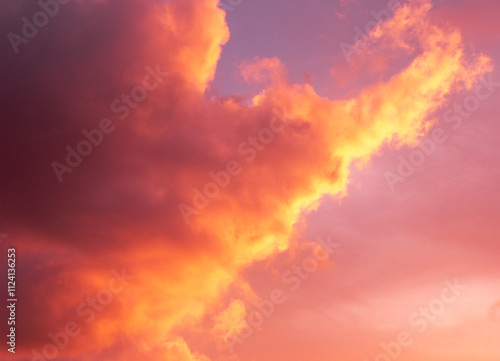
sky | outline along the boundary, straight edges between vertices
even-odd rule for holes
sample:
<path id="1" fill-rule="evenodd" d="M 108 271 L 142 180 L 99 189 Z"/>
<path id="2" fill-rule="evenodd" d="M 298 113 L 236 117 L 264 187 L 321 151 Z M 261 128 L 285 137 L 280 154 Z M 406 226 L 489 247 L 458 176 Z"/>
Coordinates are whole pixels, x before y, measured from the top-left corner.
<path id="1" fill-rule="evenodd" d="M 499 361 L 500 355 L 499 170 L 499 150 L 500 26 L 496 17 L 500 4 L 492 0 L 312 0 L 78 0 L 0 1 L 0 164 L 0 248 L 3 255 L 0 328 L 5 336 L 0 360 L 120 361 L 133 360 L 198 361 Z M 8 292 L 9 258 L 15 255 L 15 302 Z"/>

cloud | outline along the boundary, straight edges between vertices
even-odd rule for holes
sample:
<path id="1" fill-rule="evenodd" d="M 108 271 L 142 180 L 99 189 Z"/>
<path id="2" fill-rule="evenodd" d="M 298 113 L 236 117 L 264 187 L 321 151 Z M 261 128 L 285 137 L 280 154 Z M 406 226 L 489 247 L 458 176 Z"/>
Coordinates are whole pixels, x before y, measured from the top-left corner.
<path id="1" fill-rule="evenodd" d="M 167 352 L 166 357 L 167 355 L 169 360 L 178 361 L 210 361 L 210 359 L 203 355 L 193 355 L 186 344 L 183 339 L 177 338 L 173 340 L 166 343 Z"/>
<path id="2" fill-rule="evenodd" d="M 432 125 L 432 114 L 446 102 L 446 96 L 464 86 L 470 88 L 477 77 L 492 68 L 484 55 L 468 63 L 458 30 L 440 28 L 428 20 L 428 3 L 416 8 L 415 19 L 409 22 L 404 9 L 372 35 L 381 48 L 406 48 L 405 32 L 412 32 L 422 50 L 405 69 L 386 80 L 363 88 L 353 99 L 332 100 L 319 96 L 311 85 L 293 84 L 288 78 L 285 65 L 277 58 L 256 59 L 241 66 L 245 80 L 263 82 L 266 89 L 254 97 L 252 106 L 240 103 L 236 98 L 207 99 L 204 94 L 214 76 L 221 51 L 229 36 L 224 14 L 215 0 L 125 1 L 78 1 L 65 6 L 53 21 L 15 55 L 8 42 L 3 42 L 0 69 L 6 76 L 0 99 L 2 166 L 6 171 L 0 174 L 2 229 L 17 235 L 18 250 L 33 265 L 20 272 L 25 282 L 19 332 L 27 346 L 17 357 L 31 357 L 31 349 L 43 350 L 49 332 L 59 332 L 69 320 L 77 321 L 83 330 L 59 355 L 79 359 L 125 359 L 127 355 L 141 355 L 143 359 L 207 361 L 206 357 L 193 351 L 177 333 L 179 328 L 200 327 L 201 317 L 215 309 L 221 295 L 235 283 L 242 268 L 286 249 L 297 232 L 302 215 L 317 206 L 322 195 L 345 194 L 351 164 L 366 162 L 385 145 L 414 144 Z M 50 165 L 55 160 L 64 161 L 68 144 L 74 147 L 81 139 L 83 129 L 95 128 L 103 117 L 112 119 L 117 129 L 60 184 Z M 182 203 L 191 204 L 196 190 L 212 181 L 210 173 L 225 170 L 229 161 L 236 161 L 243 171 L 186 224 L 178 206 Z M 125 268 L 135 278 L 90 324 L 78 313 L 78 305 L 108 286 L 111 270 Z M 168 76 L 139 106 L 130 108 L 131 116 L 122 122 L 109 105 L 143 82 L 147 67 L 158 65 Z M 20 18 L 37 10 L 35 5 L 25 1 L 20 8 L 0 4 L 3 33 L 20 29 Z M 237 299 L 216 318 L 215 330 L 224 338 L 235 332 L 229 318 L 243 316 L 241 304 Z M 281 130 L 268 132 L 274 122 Z M 276 112 L 287 121 L 281 124 Z"/>
<path id="3" fill-rule="evenodd" d="M 227 309 L 220 313 L 215 316 L 215 323 L 213 327 L 213 331 L 221 337 L 226 343 L 229 338 L 234 336 L 238 334 L 245 326 L 245 321 L 246 311 L 243 302 L 240 300 L 232 300 Z"/>

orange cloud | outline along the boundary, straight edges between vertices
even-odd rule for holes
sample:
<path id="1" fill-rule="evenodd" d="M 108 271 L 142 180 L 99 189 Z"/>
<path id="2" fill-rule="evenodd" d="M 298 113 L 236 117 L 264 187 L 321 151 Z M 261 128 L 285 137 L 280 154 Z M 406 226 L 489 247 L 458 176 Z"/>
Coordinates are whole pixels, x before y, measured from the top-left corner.
<path id="1" fill-rule="evenodd" d="M 230 337 L 238 334 L 245 326 L 245 321 L 246 311 L 242 301 L 240 300 L 232 300 L 227 309 L 220 313 L 215 316 L 215 323 L 213 329 L 213 331 L 221 337 L 226 343 Z"/>
<path id="2" fill-rule="evenodd" d="M 477 77 L 492 69 L 489 59 L 482 55 L 467 63 L 459 31 L 438 27 L 428 19 L 429 2 L 417 2 L 399 9 L 392 20 L 376 28 L 372 34 L 375 46 L 408 50 L 407 34 L 411 34 L 422 50 L 405 69 L 385 81 L 368 86 L 350 100 L 332 100 L 319 96 L 311 85 L 292 84 L 287 77 L 285 65 L 277 58 L 256 60 L 241 67 L 246 81 L 267 82 L 265 90 L 254 97 L 251 107 L 233 100 L 204 99 L 204 93 L 214 76 L 222 45 L 228 40 L 229 33 L 224 17 L 215 0 L 175 0 L 166 4 L 153 2 L 135 23 L 142 40 L 129 46 L 136 50 L 126 54 L 139 62 L 163 59 L 162 70 L 171 75 L 137 112 L 133 121 L 117 124 L 117 135 L 100 149 L 100 163 L 87 162 L 73 182 L 53 188 L 51 181 L 42 181 L 45 193 L 54 196 L 48 202 L 53 212 L 44 212 L 46 204 L 40 200 L 40 213 L 25 215 L 11 202 L 11 223 L 17 225 L 28 218 L 44 224 L 44 247 L 37 248 L 32 255 L 45 276 L 41 281 L 32 275 L 32 285 L 40 281 L 38 291 L 46 296 L 35 300 L 48 314 L 34 315 L 41 334 L 30 334 L 30 345 L 40 351 L 47 342 L 46 333 L 62 330 L 69 319 L 77 319 L 84 331 L 59 354 L 69 357 L 126 359 L 127 355 L 141 355 L 145 359 L 189 361 L 208 361 L 207 357 L 193 352 L 179 335 L 184 328 L 200 327 L 204 314 L 214 313 L 221 294 L 228 291 L 244 267 L 288 248 L 290 240 L 296 235 L 303 215 L 316 207 L 322 195 L 344 195 L 352 163 L 364 164 L 385 145 L 414 145 L 433 123 L 432 114 L 445 103 L 447 95 L 463 87 L 470 88 Z M 109 268 L 122 266 L 134 277 L 123 291 L 88 324 L 77 311 L 79 303 L 109 286 Z M 235 300 L 224 311 L 213 315 L 216 325 L 205 329 L 224 340 L 240 330 L 244 309 L 240 300 Z M 194 188 L 204 193 L 207 183 L 214 182 L 209 173 L 223 171 L 232 160 L 243 170 L 218 190 L 206 207 L 200 210 L 193 204 Z M 93 61 L 114 70 L 114 62 L 124 61 L 119 46 Z M 19 247 L 28 253 L 41 238 L 27 227 L 18 231 L 26 238 Z M 74 95 L 92 93 L 88 98 L 100 112 L 103 108 L 100 92 L 83 85 Z M 125 76 L 128 84 L 140 81 L 144 71 L 132 60 Z M 198 210 L 186 225 L 178 207 L 181 202 Z M 53 88 L 63 94 L 68 90 L 64 82 Z M 21 194 L 25 187 L 16 188 L 5 180 L 5 184 Z M 47 88 L 55 80 L 42 78 Z M 31 358 L 31 348 L 19 356 Z M 126 46 L 129 39 L 119 39 Z M 132 9 L 139 3 L 130 1 Z M 59 150 L 50 148 L 50 155 Z"/>

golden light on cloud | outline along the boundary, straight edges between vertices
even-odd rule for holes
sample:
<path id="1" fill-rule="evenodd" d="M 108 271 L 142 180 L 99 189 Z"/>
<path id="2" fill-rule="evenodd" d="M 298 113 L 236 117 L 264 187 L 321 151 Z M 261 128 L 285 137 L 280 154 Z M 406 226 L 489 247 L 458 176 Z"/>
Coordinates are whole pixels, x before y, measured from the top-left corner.
<path id="1" fill-rule="evenodd" d="M 53 290 L 57 297 L 36 297 L 36 305 L 48 311 L 33 318 L 33 329 L 40 327 L 42 338 L 30 333 L 32 347 L 19 357 L 32 357 L 32 349 L 43 353 L 46 333 L 64 330 L 68 319 L 79 319 L 83 331 L 58 355 L 69 358 L 81 359 L 208 361 L 213 347 L 218 349 L 245 328 L 248 304 L 258 296 L 241 274 L 253 266 L 289 250 L 292 241 L 301 237 L 305 217 L 320 206 L 323 196 L 345 197 L 353 165 L 364 166 L 384 149 L 416 145 L 436 122 L 436 112 L 447 104 L 451 95 L 477 85 L 477 79 L 493 69 L 489 56 L 470 54 L 458 29 L 437 22 L 431 15 L 432 1 L 409 1 L 395 8 L 393 17 L 380 23 L 354 46 L 361 52 L 353 58 L 353 67 L 372 62 L 370 70 L 391 70 L 388 76 L 370 80 L 347 97 L 331 100 L 309 83 L 300 85 L 290 80 L 285 62 L 278 57 L 262 57 L 242 62 L 238 69 L 246 83 L 257 83 L 264 90 L 251 96 L 251 105 L 236 96 L 217 97 L 216 71 L 230 34 L 225 13 L 215 0 L 178 0 L 142 2 L 127 0 L 128 7 L 121 9 L 116 19 L 131 19 L 133 30 L 122 34 L 120 22 L 105 23 L 109 2 L 96 2 L 88 9 L 103 17 L 95 24 L 114 32 L 114 40 L 96 44 L 95 58 L 81 60 L 73 46 L 61 56 L 95 63 L 95 70 L 75 75 L 81 87 L 71 88 L 64 72 L 51 69 L 37 81 L 61 94 L 56 103 L 67 104 L 63 110 L 34 108 L 33 113 L 50 119 L 56 114 L 73 123 L 57 123 L 48 139 L 62 148 L 49 148 L 48 155 L 57 155 L 82 132 L 71 127 L 89 126 L 82 118 L 100 119 L 115 111 L 111 108 L 116 88 L 133 89 L 120 98 L 135 118 L 113 123 L 117 129 L 93 149 L 94 164 L 90 155 L 57 189 L 52 175 L 42 197 L 25 196 L 36 200 L 24 219 L 31 220 L 47 234 L 37 238 L 31 227 L 20 228 L 20 248 L 30 256 L 44 277 L 30 275 L 34 291 Z M 133 103 L 135 91 L 141 91 L 145 74 L 143 63 L 159 64 L 154 74 L 163 76 L 140 102 Z M 102 88 L 100 68 L 121 75 Z M 5 184 L 21 194 L 38 175 L 30 174 L 20 185 Z M 64 96 L 69 93 L 92 102 L 92 107 L 69 103 Z M 55 193 L 52 213 L 43 208 L 50 193 Z M 101 307 L 92 305 L 110 292 L 113 299 Z M 301 325 L 309 311 L 298 310 L 297 324 Z M 391 69 L 389 61 L 402 56 L 401 63 Z M 122 272 L 120 277 L 106 271 L 111 267 Z M 236 361 L 236 355 L 221 356 L 224 361 Z M 40 65 L 52 64 L 53 60 L 41 58 Z M 119 292 L 112 293 L 119 281 L 124 285 Z M 16 202 L 8 211 L 21 212 Z M 9 107 L 4 114 L 15 114 Z M 37 123 L 37 131 L 46 129 Z"/>

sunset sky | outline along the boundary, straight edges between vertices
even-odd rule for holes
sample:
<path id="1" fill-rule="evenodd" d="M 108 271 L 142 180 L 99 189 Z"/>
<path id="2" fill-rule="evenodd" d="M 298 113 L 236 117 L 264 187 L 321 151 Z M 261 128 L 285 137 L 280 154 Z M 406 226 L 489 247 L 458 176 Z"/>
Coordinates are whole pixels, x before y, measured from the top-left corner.
<path id="1" fill-rule="evenodd" d="M 4 339 L 0 360 L 35 361 L 430 361 L 500 361 L 500 147 L 500 2 L 493 0 L 42 0 L 0 0 L 0 223 L 2 331 Z M 16 352 L 8 352 L 7 256 L 9 247 L 16 249 Z"/>

